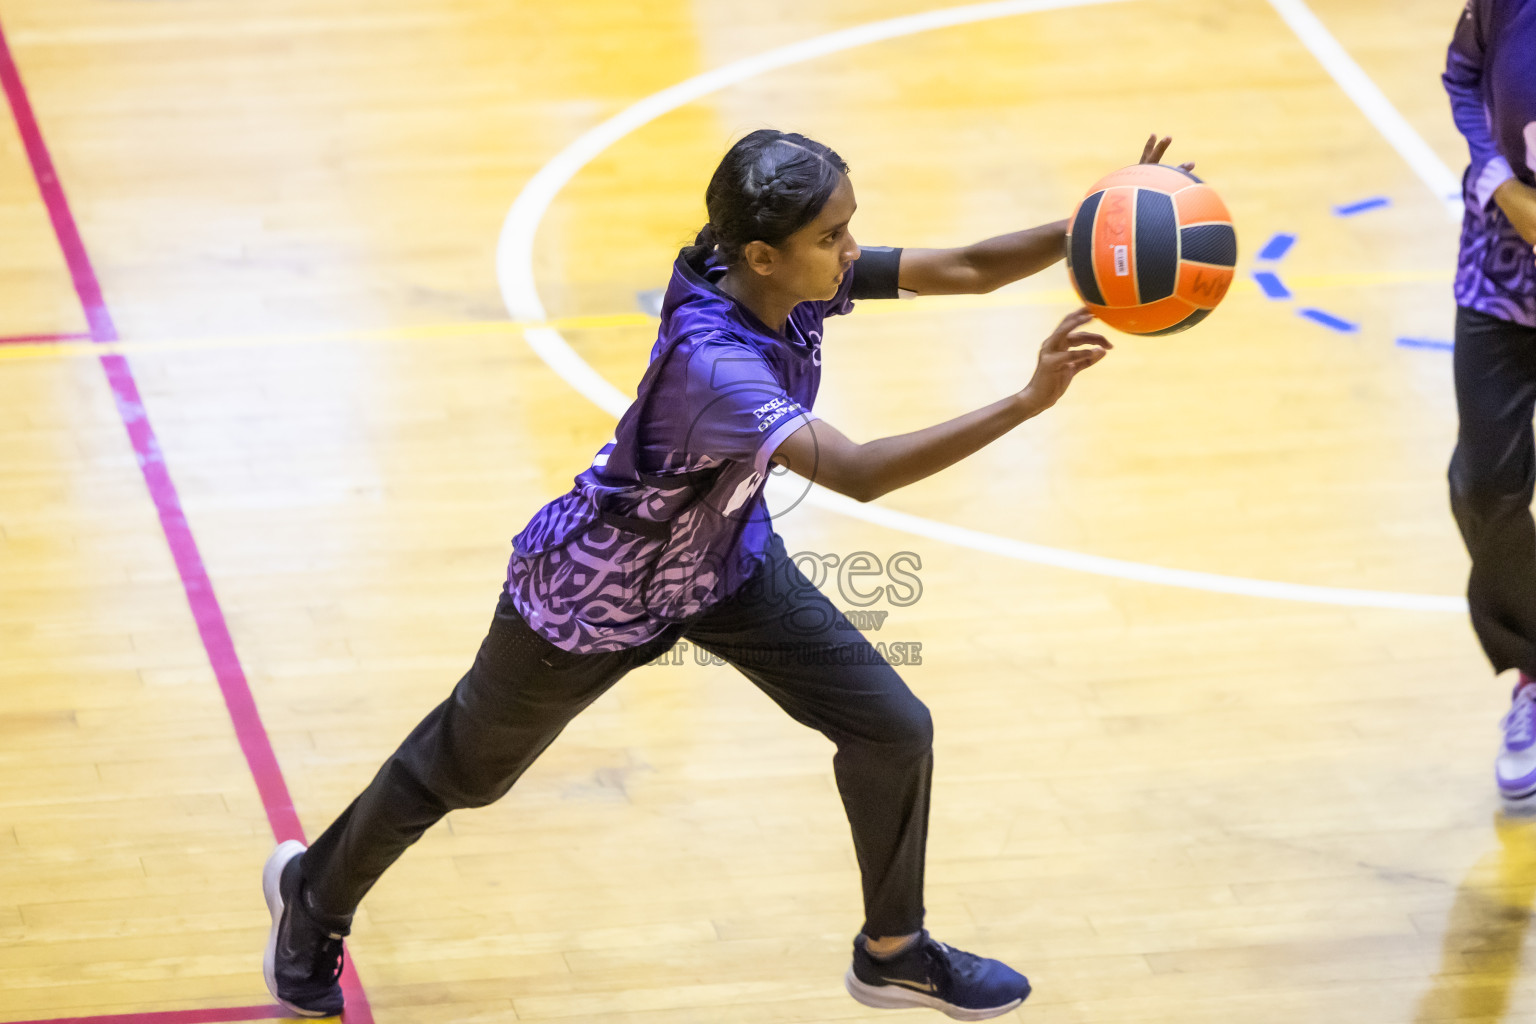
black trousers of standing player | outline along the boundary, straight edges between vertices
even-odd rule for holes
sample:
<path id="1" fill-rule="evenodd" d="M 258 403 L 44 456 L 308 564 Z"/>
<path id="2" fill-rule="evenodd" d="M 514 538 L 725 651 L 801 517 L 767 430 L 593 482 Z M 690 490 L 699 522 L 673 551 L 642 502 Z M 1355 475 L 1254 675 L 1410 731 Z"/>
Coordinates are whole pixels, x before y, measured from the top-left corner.
<path id="1" fill-rule="evenodd" d="M 631 669 L 655 658 L 683 637 L 735 666 L 796 720 L 825 734 L 836 746 L 833 765 L 861 869 L 866 918 L 862 931 L 873 937 L 905 935 L 923 927 L 922 897 L 932 760 L 932 721 L 927 709 L 893 669 L 794 565 L 776 534 L 766 563 L 730 597 L 640 647 L 610 653 L 570 654 L 538 637 L 503 595 L 473 665 L 445 702 L 429 713 L 384 764 L 371 783 L 301 857 L 306 903 L 329 926 L 346 931 L 356 906 L 390 864 L 449 810 L 487 805 L 504 795 L 569 722 Z"/>
<path id="2" fill-rule="evenodd" d="M 1460 307 L 1456 319 L 1454 374 L 1459 417 L 1458 441 L 1448 473 L 1452 508 L 1473 563 L 1467 590 L 1473 627 L 1496 673 L 1515 667 L 1536 676 L 1536 526 L 1530 509 L 1536 482 L 1536 455 L 1532 419 L 1536 404 L 1536 330 Z"/>

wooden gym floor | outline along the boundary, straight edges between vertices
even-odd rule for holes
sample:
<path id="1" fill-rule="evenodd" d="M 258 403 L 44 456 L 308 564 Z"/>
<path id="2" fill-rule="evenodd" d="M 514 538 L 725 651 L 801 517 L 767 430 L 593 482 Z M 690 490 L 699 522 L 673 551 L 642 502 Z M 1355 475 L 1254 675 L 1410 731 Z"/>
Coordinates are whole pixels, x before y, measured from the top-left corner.
<path id="1" fill-rule="evenodd" d="M 1536 1021 L 1536 963 L 1523 947 L 1536 881 L 1536 825 L 1500 818 L 1490 770 L 1507 688 L 1491 678 L 1457 603 L 1467 563 L 1447 510 L 1442 473 L 1455 435 L 1449 352 L 1456 228 L 1441 196 L 1466 162 L 1438 80 L 1455 0 L 1317 0 L 1315 23 L 1299 0 L 1145 0 L 991 8 L 799 51 L 778 48 L 930 9 L 935 0 L 493 2 L 489 0 L 0 0 L 0 23 L 16 66 L 0 140 L 0 1019 L 180 1024 L 274 1017 L 258 963 L 267 927 L 258 874 L 276 833 L 317 835 L 468 665 L 495 603 L 511 536 L 591 459 L 643 367 L 655 329 L 643 303 L 702 220 L 703 183 L 731 139 L 763 124 L 806 131 L 849 159 L 861 205 L 854 232 L 866 244 L 947 245 L 1064 216 L 1092 179 L 1135 158 L 1148 131 L 1165 132 L 1232 206 L 1240 237 L 1239 285 L 1204 326 L 1171 339 L 1127 339 L 1054 410 L 957 467 L 866 507 L 810 498 L 777 520 L 790 550 L 833 559 L 912 557 L 919 599 L 876 602 L 870 639 L 922 646 L 905 673 L 939 726 L 927 907 L 935 935 L 1023 968 L 1037 991 L 1015 1018 L 1042 1024 L 1378 1024 Z M 860 912 L 856 870 L 823 739 L 790 722 L 734 670 L 678 659 L 637 671 L 575 723 L 506 800 L 439 825 L 385 877 L 357 915 L 350 1022 L 687 1024 L 938 1019 L 863 1009 L 840 986 Z M 1026 382 L 1040 338 L 1072 303 L 1060 268 L 988 297 L 869 305 L 830 328 L 819 413 L 859 440 L 918 428 L 989 402 Z M 722 77 L 635 116 L 574 155 L 565 147 L 645 98 L 714 68 Z"/>

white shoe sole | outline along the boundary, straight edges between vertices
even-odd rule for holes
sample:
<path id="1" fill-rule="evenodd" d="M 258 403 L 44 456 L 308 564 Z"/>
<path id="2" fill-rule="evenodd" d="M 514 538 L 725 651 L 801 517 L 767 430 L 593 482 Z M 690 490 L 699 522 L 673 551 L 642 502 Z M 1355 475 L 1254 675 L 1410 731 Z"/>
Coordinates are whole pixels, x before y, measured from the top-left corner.
<path id="1" fill-rule="evenodd" d="M 1508 773 L 1502 771 L 1504 758 L 1502 754 L 1495 764 L 1495 779 L 1500 796 L 1507 806 L 1536 806 L 1536 775 L 1536 771 L 1532 771 L 1529 764 L 1513 765 Z M 1523 767 L 1523 772 L 1516 774 Z"/>
<path id="2" fill-rule="evenodd" d="M 275 976 L 275 962 L 278 931 L 285 906 L 280 890 L 280 881 L 284 869 L 291 860 L 305 851 L 305 845 L 295 840 L 289 840 L 279 845 L 269 857 L 264 868 L 262 877 L 263 891 L 272 921 L 263 961 L 264 979 L 271 995 L 287 1010 L 304 1017 L 317 1018 L 331 1015 L 303 1009 L 284 1000 L 279 996 Z"/>
<path id="3" fill-rule="evenodd" d="M 935 996 L 894 985 L 872 986 L 859 980 L 850 967 L 845 976 L 845 986 L 850 995 L 861 1004 L 876 1008 L 898 1009 L 918 1007 L 937 1009 L 953 1019 L 965 1021 L 978 1021 L 993 1018 L 1009 1012 L 1023 1003 L 1023 997 L 998 1007 L 971 1009 L 955 1006 L 944 1001 Z"/>

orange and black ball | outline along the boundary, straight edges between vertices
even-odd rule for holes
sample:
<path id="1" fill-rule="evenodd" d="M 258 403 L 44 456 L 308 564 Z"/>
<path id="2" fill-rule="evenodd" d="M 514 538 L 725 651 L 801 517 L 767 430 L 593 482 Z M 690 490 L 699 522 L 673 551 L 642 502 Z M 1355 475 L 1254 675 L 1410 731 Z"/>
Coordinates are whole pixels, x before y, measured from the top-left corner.
<path id="1" fill-rule="evenodd" d="M 1233 277 L 1237 254 L 1236 237 L 1230 214 L 1216 191 L 1188 172 L 1167 165 L 1137 164 L 1114 172 L 1095 183 L 1070 216 L 1067 244 L 1069 277 L 1080 298 L 1099 320 L 1123 332 L 1141 335 L 1163 335 L 1181 332 L 1203 320 L 1225 295 Z"/>

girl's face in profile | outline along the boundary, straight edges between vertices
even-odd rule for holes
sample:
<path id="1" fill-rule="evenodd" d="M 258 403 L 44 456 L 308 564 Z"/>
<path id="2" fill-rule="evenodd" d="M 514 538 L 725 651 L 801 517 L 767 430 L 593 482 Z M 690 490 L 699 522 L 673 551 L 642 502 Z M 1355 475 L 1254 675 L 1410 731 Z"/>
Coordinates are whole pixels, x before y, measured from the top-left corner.
<path id="1" fill-rule="evenodd" d="M 860 255 L 860 250 L 851 233 L 849 224 L 857 206 L 850 179 L 844 174 L 835 190 L 812 221 L 788 237 L 776 250 L 778 257 L 773 273 L 777 285 L 802 300 L 828 300 L 835 296 L 845 274 Z"/>

